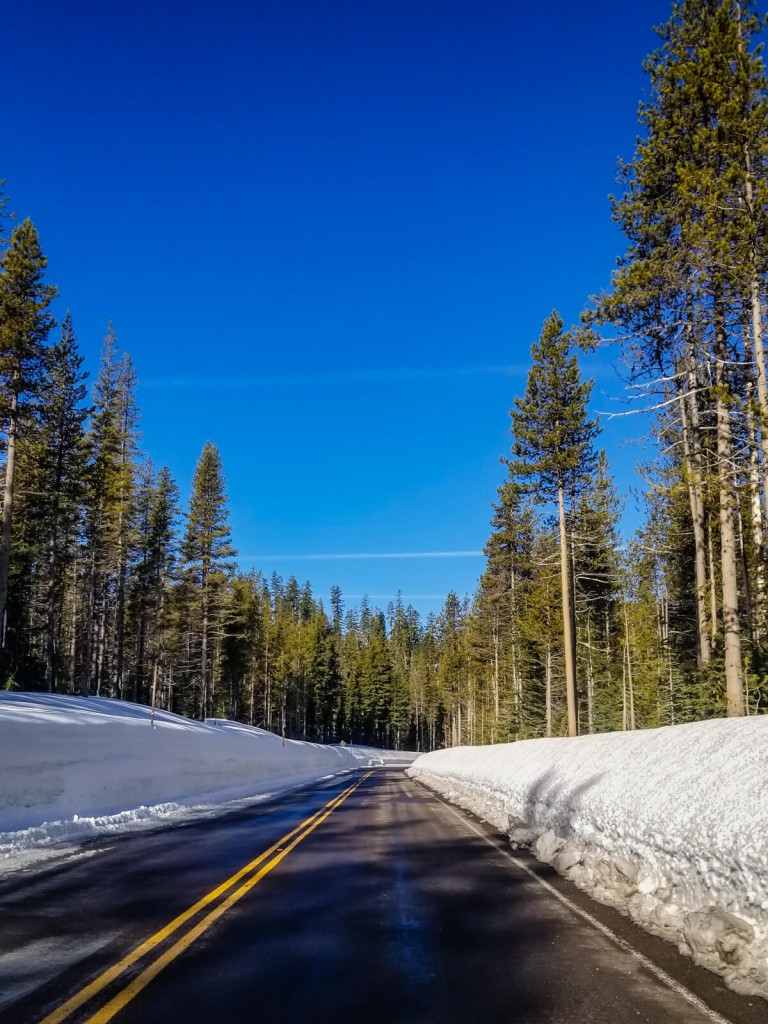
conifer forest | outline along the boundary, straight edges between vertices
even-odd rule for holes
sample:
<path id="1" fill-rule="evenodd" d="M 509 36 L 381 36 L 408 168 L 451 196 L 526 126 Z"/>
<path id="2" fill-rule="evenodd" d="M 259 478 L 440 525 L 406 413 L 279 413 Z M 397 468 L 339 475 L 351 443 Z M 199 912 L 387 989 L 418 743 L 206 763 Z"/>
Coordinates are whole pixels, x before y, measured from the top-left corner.
<path id="1" fill-rule="evenodd" d="M 609 202 L 626 244 L 606 292 L 585 298 L 581 321 L 568 329 L 556 311 L 543 310 L 541 335 L 510 342 L 531 349 L 527 385 L 510 398 L 510 436 L 496 496 L 490 495 L 485 569 L 473 596 L 448 595 L 441 613 L 424 618 L 399 599 L 387 607 L 347 606 L 337 587 L 326 604 L 304 582 L 239 570 L 229 528 L 225 470 L 213 437 L 200 454 L 186 508 L 171 474 L 140 448 L 137 370 L 119 344 L 119 325 L 107 325 L 100 366 L 89 372 L 77 347 L 77 309 L 56 324 L 51 312 L 56 280 L 31 219 L 17 222 L 4 198 L 0 263 L 0 405 L 3 432 L 0 555 L 1 686 L 138 700 L 190 716 L 232 718 L 295 738 L 414 749 L 657 726 L 715 716 L 760 714 L 768 707 L 768 387 L 764 338 L 768 263 L 768 82 L 759 49 L 764 20 L 748 3 L 731 0 L 681 0 L 659 32 L 659 46 L 647 59 L 648 99 L 640 106 L 636 151 L 619 169 L 619 188 Z M 624 410 L 654 442 L 637 484 L 644 494 L 644 524 L 632 538 L 620 533 L 622 505 L 592 409 L 589 367 L 594 350 L 612 347 L 629 397 Z"/>

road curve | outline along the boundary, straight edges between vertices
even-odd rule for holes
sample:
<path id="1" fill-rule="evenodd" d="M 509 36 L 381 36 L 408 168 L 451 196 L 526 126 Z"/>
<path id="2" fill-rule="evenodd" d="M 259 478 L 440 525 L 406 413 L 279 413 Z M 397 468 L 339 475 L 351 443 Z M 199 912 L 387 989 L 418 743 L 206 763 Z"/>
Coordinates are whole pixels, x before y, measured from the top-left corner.
<path id="1" fill-rule="evenodd" d="M 512 854 L 493 829 L 449 805 L 393 768 L 336 779 L 218 818 L 91 844 L 75 859 L 0 882 L 0 1020 L 5 1024 L 166 1024 L 170 1021 L 240 1024 L 351 1019 L 357 1024 L 500 1022 L 606 1024 L 634 1021 L 655 1024 L 755 1024 L 768 1018 L 766 1003 L 730 993 L 718 979 L 679 956 L 673 947 L 642 932 L 615 912 L 598 906 L 525 855 Z"/>

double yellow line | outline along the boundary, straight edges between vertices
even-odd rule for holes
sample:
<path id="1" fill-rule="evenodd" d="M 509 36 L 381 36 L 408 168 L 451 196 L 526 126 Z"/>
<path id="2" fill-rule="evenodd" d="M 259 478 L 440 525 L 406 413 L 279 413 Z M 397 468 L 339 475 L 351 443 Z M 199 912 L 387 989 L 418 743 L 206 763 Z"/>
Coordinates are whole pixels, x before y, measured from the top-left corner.
<path id="1" fill-rule="evenodd" d="M 39 1024 L 60 1024 L 115 981 L 132 966 L 149 954 L 208 906 L 214 903 L 237 883 L 248 878 L 189 929 L 170 947 L 135 976 L 102 1007 L 86 1020 L 85 1024 L 106 1024 L 147 986 L 167 966 L 189 947 L 224 914 L 250 891 L 360 786 L 373 772 L 369 772 L 280 839 L 269 848 L 142 943 L 45 1017 Z"/>

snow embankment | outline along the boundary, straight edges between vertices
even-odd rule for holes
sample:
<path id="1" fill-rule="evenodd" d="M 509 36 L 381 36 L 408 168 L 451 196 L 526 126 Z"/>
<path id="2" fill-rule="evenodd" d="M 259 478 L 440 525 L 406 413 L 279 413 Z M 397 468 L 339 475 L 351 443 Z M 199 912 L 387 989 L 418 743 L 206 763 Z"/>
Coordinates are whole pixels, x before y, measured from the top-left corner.
<path id="1" fill-rule="evenodd" d="M 103 698 L 77 698 L 56 694 L 0 693 L 0 866 L 17 867 L 40 858 L 33 852 L 41 848 L 181 816 L 220 809 L 221 803 L 273 793 L 356 767 L 411 761 L 415 755 L 356 746 L 334 746 L 285 740 L 267 731 L 223 720 L 196 721 L 158 710 L 153 721 L 149 707 Z"/>
<path id="2" fill-rule="evenodd" d="M 673 941 L 696 962 L 723 975 L 735 991 L 768 997 L 768 721 L 768 717 L 711 721 L 638 732 L 605 734 L 568 739 L 538 739 L 494 746 L 453 748 L 419 756 L 407 774 L 508 833 L 513 846 L 530 846 L 533 852 L 598 900 L 618 906 L 642 926 Z"/>

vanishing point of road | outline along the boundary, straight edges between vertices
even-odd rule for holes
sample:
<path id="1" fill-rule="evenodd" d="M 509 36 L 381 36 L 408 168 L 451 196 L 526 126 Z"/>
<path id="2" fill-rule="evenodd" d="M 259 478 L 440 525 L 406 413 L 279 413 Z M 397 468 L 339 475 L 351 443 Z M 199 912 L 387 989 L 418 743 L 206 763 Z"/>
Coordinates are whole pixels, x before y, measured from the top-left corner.
<path id="1" fill-rule="evenodd" d="M 768 1006 L 761 1000 L 734 995 L 717 978 L 681 957 L 673 946 L 644 933 L 612 909 L 595 904 L 527 855 L 512 852 L 502 836 L 467 813 L 452 807 L 393 767 L 342 776 L 224 815 L 91 843 L 71 857 L 0 882 L 0 1021 L 9 1024 L 165 1024 L 283 1024 L 348 1021 L 358 1024 L 517 1022 L 528 1024 L 705 1024 L 753 1024 L 768 1019 Z"/>

